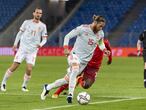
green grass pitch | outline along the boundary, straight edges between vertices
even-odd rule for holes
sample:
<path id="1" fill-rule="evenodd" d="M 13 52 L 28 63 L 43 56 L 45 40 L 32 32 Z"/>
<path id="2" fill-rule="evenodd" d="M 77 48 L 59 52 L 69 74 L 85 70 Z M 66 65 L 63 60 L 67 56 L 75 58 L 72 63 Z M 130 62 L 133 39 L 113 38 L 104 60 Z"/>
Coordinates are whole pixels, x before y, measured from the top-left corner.
<path id="1" fill-rule="evenodd" d="M 32 74 L 32 78 L 28 85 L 29 92 L 25 93 L 21 91 L 21 85 L 23 80 L 23 76 L 25 71 L 25 61 L 19 68 L 10 78 L 7 83 L 7 91 L 4 93 L 0 91 L 0 110 L 146 110 L 146 90 L 143 86 L 143 62 L 142 58 L 133 57 L 131 58 L 124 58 L 114 57 L 112 65 L 106 65 L 107 58 L 105 58 L 102 66 L 100 70 L 96 81 L 93 86 L 89 90 L 85 90 L 80 87 L 76 87 L 75 94 L 73 104 L 67 104 L 66 100 L 66 96 L 61 95 L 58 99 L 51 99 L 51 95 L 53 94 L 54 90 L 51 91 L 49 95 L 45 101 L 40 101 L 40 96 L 44 83 L 50 83 L 55 80 L 64 76 L 66 72 L 67 62 L 65 57 L 37 57 L 36 65 L 33 70 Z M 11 64 L 13 60 L 13 57 L 7 56 L 0 56 L 0 80 L 2 80 L 3 75 L 6 70 Z M 90 104 L 86 105 L 78 105 L 76 98 L 77 94 L 83 91 L 87 91 L 91 95 L 91 99 Z"/>

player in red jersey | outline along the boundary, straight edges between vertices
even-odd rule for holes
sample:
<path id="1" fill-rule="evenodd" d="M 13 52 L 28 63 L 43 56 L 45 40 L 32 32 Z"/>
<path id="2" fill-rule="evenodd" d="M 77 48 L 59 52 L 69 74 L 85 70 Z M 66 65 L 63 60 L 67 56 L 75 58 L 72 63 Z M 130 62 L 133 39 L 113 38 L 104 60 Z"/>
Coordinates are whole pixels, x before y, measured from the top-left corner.
<path id="1" fill-rule="evenodd" d="M 82 73 L 83 73 L 82 75 L 77 78 L 77 85 L 78 83 L 85 89 L 86 89 L 90 88 L 95 81 L 96 76 L 101 66 L 104 54 L 103 51 L 100 50 L 98 46 L 97 46 L 95 50 L 92 58 L 88 63 L 88 64 L 85 69 L 84 69 Z M 107 63 L 108 65 L 112 63 L 112 53 L 109 41 L 106 38 L 104 41 L 105 46 L 107 49 L 108 50 L 111 52 L 110 56 L 108 56 L 108 60 Z M 63 90 L 68 88 L 68 84 L 66 84 L 57 89 L 55 93 L 52 96 L 52 98 L 58 98 L 59 95 Z"/>

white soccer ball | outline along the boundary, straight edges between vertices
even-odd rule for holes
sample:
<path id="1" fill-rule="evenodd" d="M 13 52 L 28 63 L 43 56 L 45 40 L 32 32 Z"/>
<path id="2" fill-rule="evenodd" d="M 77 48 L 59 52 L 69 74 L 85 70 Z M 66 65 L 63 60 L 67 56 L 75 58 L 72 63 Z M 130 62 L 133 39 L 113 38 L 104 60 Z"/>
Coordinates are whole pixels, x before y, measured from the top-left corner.
<path id="1" fill-rule="evenodd" d="M 90 100 L 90 95 L 86 92 L 80 92 L 77 96 L 77 100 L 79 104 L 84 105 L 88 104 Z"/>

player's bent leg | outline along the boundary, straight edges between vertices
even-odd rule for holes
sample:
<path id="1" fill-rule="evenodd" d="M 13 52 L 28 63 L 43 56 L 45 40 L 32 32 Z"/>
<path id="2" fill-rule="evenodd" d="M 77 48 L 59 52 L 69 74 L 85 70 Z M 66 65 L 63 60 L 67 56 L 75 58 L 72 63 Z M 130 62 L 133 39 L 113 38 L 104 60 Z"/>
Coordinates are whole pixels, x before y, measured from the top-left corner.
<path id="1" fill-rule="evenodd" d="M 12 62 L 14 63 L 10 66 L 9 70 L 12 72 L 13 72 L 19 67 L 20 63 L 18 62 Z"/>
<path id="2" fill-rule="evenodd" d="M 83 88 L 86 89 L 90 88 L 94 82 L 96 77 L 97 71 L 98 73 L 99 68 L 95 68 L 88 66 L 84 69 L 83 75 L 84 83 L 82 85 Z"/>
<path id="3" fill-rule="evenodd" d="M 66 89 L 68 88 L 68 84 L 66 84 L 58 88 L 52 96 L 52 98 L 58 98 L 61 92 L 62 92 Z"/>
<path id="4" fill-rule="evenodd" d="M 63 85 L 68 83 L 68 81 L 64 78 L 57 80 L 54 82 L 50 84 L 45 84 L 43 90 L 41 94 L 41 99 L 44 100 L 46 99 L 46 97 L 51 89 L 62 86 Z"/>
<path id="5" fill-rule="evenodd" d="M 5 92 L 6 90 L 6 83 L 8 79 L 18 67 L 19 67 L 20 63 L 14 62 L 9 69 L 6 70 L 8 71 L 6 71 L 1 84 L 1 91 Z"/>

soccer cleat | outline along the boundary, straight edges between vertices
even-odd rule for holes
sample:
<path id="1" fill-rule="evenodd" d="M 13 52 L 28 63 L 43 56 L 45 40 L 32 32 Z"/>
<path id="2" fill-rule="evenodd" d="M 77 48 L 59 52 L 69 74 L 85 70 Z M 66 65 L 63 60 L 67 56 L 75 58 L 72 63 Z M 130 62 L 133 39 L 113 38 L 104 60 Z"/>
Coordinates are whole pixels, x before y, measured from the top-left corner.
<path id="1" fill-rule="evenodd" d="M 54 94 L 53 93 L 52 98 L 58 98 L 60 96 L 58 94 Z"/>
<path id="2" fill-rule="evenodd" d="M 1 91 L 5 92 L 6 90 L 6 84 L 1 84 Z"/>
<path id="3" fill-rule="evenodd" d="M 68 103 L 72 103 L 72 100 L 73 98 L 71 94 L 70 93 L 67 97 L 67 101 Z"/>
<path id="4" fill-rule="evenodd" d="M 41 94 L 41 100 L 45 100 L 47 95 L 48 95 L 49 91 L 48 89 L 47 91 L 47 85 L 49 84 L 45 84 L 43 90 Z"/>
<path id="5" fill-rule="evenodd" d="M 29 90 L 24 86 L 23 88 L 22 86 L 22 91 L 24 92 L 28 92 Z"/>

